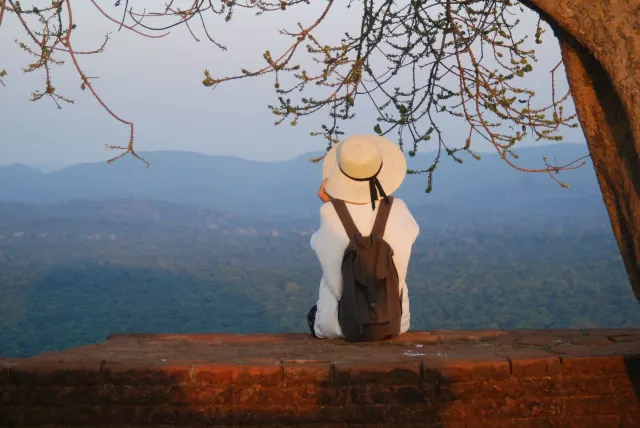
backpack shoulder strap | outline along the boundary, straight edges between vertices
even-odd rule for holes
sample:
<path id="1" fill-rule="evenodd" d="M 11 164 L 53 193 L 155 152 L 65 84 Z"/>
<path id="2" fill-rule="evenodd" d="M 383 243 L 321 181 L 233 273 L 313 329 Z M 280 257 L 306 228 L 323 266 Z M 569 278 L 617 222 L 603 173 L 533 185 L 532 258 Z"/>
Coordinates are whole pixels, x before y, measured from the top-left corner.
<path id="1" fill-rule="evenodd" d="M 386 225 L 391 208 L 393 201 L 393 197 L 389 195 L 387 204 L 384 199 L 380 200 L 378 211 L 371 233 L 373 235 L 383 238 Z"/>
<path id="2" fill-rule="evenodd" d="M 331 203 L 332 203 L 341 221 L 350 240 L 353 240 L 359 232 L 352 218 L 344 201 L 337 199 L 331 199 Z"/>

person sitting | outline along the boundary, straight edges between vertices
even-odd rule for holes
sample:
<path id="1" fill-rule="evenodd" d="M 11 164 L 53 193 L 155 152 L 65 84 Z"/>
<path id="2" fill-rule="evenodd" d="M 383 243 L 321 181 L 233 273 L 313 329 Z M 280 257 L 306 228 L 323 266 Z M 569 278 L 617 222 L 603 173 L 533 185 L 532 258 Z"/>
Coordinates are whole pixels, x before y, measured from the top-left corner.
<path id="1" fill-rule="evenodd" d="M 317 302 L 308 313 L 308 323 L 312 334 L 318 338 L 345 338 L 351 342 L 392 338 L 407 331 L 410 325 L 409 296 L 405 280 L 412 247 L 419 233 L 419 227 L 403 200 L 391 196 L 400 186 L 406 174 L 407 164 L 403 153 L 394 143 L 379 135 L 354 135 L 336 144 L 326 155 L 323 162 L 323 179 L 318 195 L 323 202 L 320 212 L 320 228 L 311 236 L 311 246 L 318 258 L 323 271 Z"/>

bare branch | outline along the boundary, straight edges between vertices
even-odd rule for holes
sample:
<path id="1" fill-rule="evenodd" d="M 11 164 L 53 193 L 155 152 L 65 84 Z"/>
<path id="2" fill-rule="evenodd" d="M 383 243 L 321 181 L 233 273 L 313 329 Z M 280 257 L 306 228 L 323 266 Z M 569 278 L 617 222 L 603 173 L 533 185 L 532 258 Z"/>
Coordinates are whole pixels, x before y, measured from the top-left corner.
<path id="1" fill-rule="evenodd" d="M 255 70 L 242 69 L 238 75 L 218 77 L 205 68 L 202 84 L 214 88 L 220 83 L 273 74 L 277 103 L 269 106 L 279 125 L 286 120 L 295 127 L 302 117 L 322 112 L 328 116 L 327 123 L 311 135 L 324 135 L 329 150 L 342 136 L 341 124 L 355 117 L 354 108 L 361 95 L 374 106 L 378 116 L 374 131 L 382 135 L 396 134 L 400 149 L 405 150 L 405 138 L 411 140 L 405 151 L 413 158 L 425 144 L 436 144 L 435 156 L 430 166 L 421 170 L 408 170 L 410 174 L 427 174 L 427 191 L 431 191 L 434 172 L 443 158 L 464 163 L 458 152 L 466 152 L 475 160 L 481 159 L 473 150 L 475 140 L 488 141 L 508 165 L 520 171 L 546 173 L 563 186 L 555 177 L 558 172 L 578 168 L 585 163 L 578 160 L 566 165 L 552 165 L 544 158 L 541 168 L 522 168 L 512 147 L 526 139 L 561 141 L 561 129 L 578 126 L 574 115 L 565 115 L 564 104 L 571 98 L 568 91 L 560 97 L 556 93 L 555 73 L 560 64 L 551 70 L 551 100 L 543 103 L 520 79 L 532 71 L 537 59 L 528 42 L 542 43 L 540 21 L 536 27 L 534 37 L 519 36 L 521 27 L 515 0 L 439 0 L 400 2 L 389 0 L 351 0 L 344 5 L 349 8 L 360 7 L 361 19 L 358 34 L 345 34 L 340 43 L 324 43 L 315 31 L 339 3 L 329 0 L 309 26 L 299 23 L 296 31 L 280 30 L 281 34 L 291 38 L 290 46 L 275 58 L 268 49 L 263 55 L 266 65 Z M 71 37 L 74 27 L 70 0 L 53 0 L 50 7 L 25 9 L 13 0 L 0 0 L 0 25 L 5 11 L 15 14 L 33 44 L 18 43 L 36 59 L 25 68 L 27 72 L 42 70 L 45 76 L 45 90 L 32 93 L 34 102 L 47 95 L 60 107 L 60 101 L 73 102 L 56 93 L 52 81 L 52 67 L 63 62 L 53 57 L 54 53 L 68 54 L 81 78 L 81 89 L 88 89 L 109 115 L 131 128 L 129 141 L 125 146 L 111 145 L 107 147 L 124 151 L 116 159 L 128 154 L 138 157 L 133 148 L 134 132 L 133 123 L 120 118 L 101 99 L 78 63 L 77 56 L 101 53 L 109 39 L 108 34 L 102 46 L 96 50 L 77 51 L 72 47 Z M 172 0 L 154 10 L 135 11 L 126 0 L 121 19 L 116 19 L 95 0 L 90 2 L 108 20 L 141 36 L 152 38 L 166 38 L 169 29 L 184 25 L 196 41 L 207 40 L 222 50 L 227 48 L 216 40 L 214 31 L 204 14 L 229 21 L 240 11 L 250 11 L 257 15 L 286 11 L 297 5 L 310 4 L 310 0 L 231 0 L 227 1 L 193 0 L 183 10 Z M 441 124 L 443 117 L 454 117 L 468 126 L 465 142 L 453 141 Z M 33 17 L 44 30 L 36 31 L 26 17 Z M 67 27 L 63 28 L 62 4 L 66 6 Z M 201 25 L 205 37 L 200 37 L 194 22 Z M 306 55 L 306 61 L 299 60 L 299 55 Z M 310 161 L 319 162 L 323 156 Z"/>
<path id="2" fill-rule="evenodd" d="M 159 38 L 166 37 L 169 33 L 167 32 L 162 34 L 156 35 L 152 35 L 143 33 L 137 30 L 133 27 L 124 24 L 124 20 L 120 21 L 115 19 L 108 14 L 97 4 L 95 0 L 90 0 L 91 2 L 99 12 L 109 20 L 115 23 L 120 25 L 119 31 L 123 27 L 140 35 L 149 38 Z M 126 6 L 125 8 L 125 14 L 126 12 Z M 128 0 L 127 3 L 128 6 Z"/>

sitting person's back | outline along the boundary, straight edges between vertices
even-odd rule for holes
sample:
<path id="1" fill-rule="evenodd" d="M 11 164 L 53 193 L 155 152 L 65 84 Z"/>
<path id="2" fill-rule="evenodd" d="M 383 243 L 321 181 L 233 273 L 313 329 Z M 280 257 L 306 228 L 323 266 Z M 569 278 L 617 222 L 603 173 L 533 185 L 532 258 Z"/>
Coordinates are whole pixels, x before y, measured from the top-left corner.
<path id="1" fill-rule="evenodd" d="M 374 225 L 381 209 L 389 218 L 379 220 L 382 242 L 375 251 L 382 252 L 386 247 L 392 256 L 393 274 L 398 276 L 391 281 L 399 295 L 401 310 L 389 314 L 399 317 L 397 329 L 399 334 L 409 330 L 410 318 L 408 291 L 405 280 L 412 246 L 419 233 L 418 225 L 402 200 L 389 197 L 385 191 L 391 194 L 400 186 L 406 172 L 406 163 L 403 153 L 392 143 L 380 136 L 353 136 L 340 143 L 326 155 L 323 174 L 325 178 L 318 196 L 326 203 L 320 209 L 321 227 L 311 238 L 311 245 L 317 255 L 323 270 L 318 302 L 309 313 L 309 325 L 312 333 L 318 338 L 336 338 L 350 336 L 343 331 L 344 324 L 349 322 L 349 317 L 339 313 L 339 307 L 352 309 L 354 303 L 340 305 L 344 290 L 343 263 L 346 263 L 347 248 L 357 248 L 348 232 L 350 219 L 360 239 L 374 235 Z M 355 288 L 363 286 L 351 276 L 345 286 L 353 288 L 352 282 L 356 282 Z M 341 206 L 346 208 L 341 216 L 338 212 Z M 348 266 L 347 276 L 354 267 Z M 380 270 L 373 266 L 367 269 Z"/>

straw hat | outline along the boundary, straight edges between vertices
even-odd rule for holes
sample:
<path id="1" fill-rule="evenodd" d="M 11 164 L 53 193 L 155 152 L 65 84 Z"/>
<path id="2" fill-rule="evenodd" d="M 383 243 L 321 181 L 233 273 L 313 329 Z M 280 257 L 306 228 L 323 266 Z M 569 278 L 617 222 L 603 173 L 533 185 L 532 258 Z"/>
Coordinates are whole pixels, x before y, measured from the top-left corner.
<path id="1" fill-rule="evenodd" d="M 372 206 L 375 207 L 375 201 L 382 199 L 386 195 L 390 195 L 398 189 L 406 174 L 407 165 L 405 157 L 401 150 L 391 141 L 378 135 L 354 135 L 338 143 L 326 154 L 323 164 L 323 179 L 328 178 L 324 189 L 331 197 L 354 203 L 363 203 L 372 202 Z"/>

